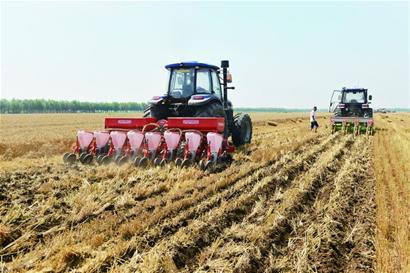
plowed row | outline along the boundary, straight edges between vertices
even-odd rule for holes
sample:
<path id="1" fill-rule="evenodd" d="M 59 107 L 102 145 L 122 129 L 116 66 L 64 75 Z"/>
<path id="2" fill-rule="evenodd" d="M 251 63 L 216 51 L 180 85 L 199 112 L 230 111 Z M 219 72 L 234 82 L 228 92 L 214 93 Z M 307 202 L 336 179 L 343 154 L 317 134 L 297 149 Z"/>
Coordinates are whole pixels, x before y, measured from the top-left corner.
<path id="1" fill-rule="evenodd" d="M 317 134 L 307 131 L 306 124 L 298 119 L 284 119 L 275 126 L 267 126 L 261 122 L 255 127 L 253 144 L 238 150 L 231 165 L 212 173 L 205 173 L 194 168 L 180 169 L 171 165 L 161 168 L 136 169 L 132 166 L 80 166 L 68 167 L 61 164 L 59 156 L 53 156 L 34 166 L 29 165 L 18 170 L 3 171 L 0 175 L 0 216 L 0 253 L 4 269 L 18 272 L 37 271 L 60 272 L 71 271 L 84 272 L 288 272 L 373 271 L 375 251 L 373 242 L 375 231 L 374 179 L 372 163 L 372 137 L 332 134 L 323 130 Z"/>

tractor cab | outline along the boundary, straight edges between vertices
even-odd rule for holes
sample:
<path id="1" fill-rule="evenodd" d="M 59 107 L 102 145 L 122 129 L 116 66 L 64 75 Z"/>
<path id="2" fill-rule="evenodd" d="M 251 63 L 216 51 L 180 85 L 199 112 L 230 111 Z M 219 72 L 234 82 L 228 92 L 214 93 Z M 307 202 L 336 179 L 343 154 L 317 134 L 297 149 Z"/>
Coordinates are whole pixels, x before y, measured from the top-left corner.
<path id="1" fill-rule="evenodd" d="M 365 89 L 355 89 L 351 90 L 346 90 L 342 95 L 342 103 L 347 104 L 362 104 L 366 102 L 367 102 L 367 90 Z"/>
<path id="2" fill-rule="evenodd" d="M 219 69 L 218 67 L 201 63 L 182 63 L 176 64 L 167 65 L 166 68 L 170 71 L 170 75 L 167 95 L 172 99 L 177 100 L 189 100 L 194 95 L 214 96 L 221 100 L 223 99 L 219 77 Z"/>
<path id="3" fill-rule="evenodd" d="M 165 68 L 170 72 L 169 76 L 167 93 L 161 96 L 154 96 L 151 100 L 150 115 L 160 119 L 170 116 L 194 116 L 198 114 L 198 107 L 211 103 L 218 103 L 223 108 L 227 109 L 232 106 L 223 93 L 222 87 L 224 86 L 220 79 L 220 67 L 204 63 L 194 62 L 182 62 L 166 65 Z M 160 105 L 166 104 L 170 111 L 163 110 L 159 111 Z M 232 76 L 228 73 L 226 74 L 227 83 Z M 224 106 L 226 99 L 226 108 Z M 234 89 L 231 87 L 228 89 Z"/>
<path id="4" fill-rule="evenodd" d="M 334 113 L 336 115 L 343 116 L 372 117 L 373 115 L 372 109 L 369 106 L 370 102 L 372 99 L 371 95 L 368 96 L 368 89 L 358 88 L 352 89 L 342 88 L 342 90 L 335 90 L 333 93 L 330 104 L 329 111 Z"/>

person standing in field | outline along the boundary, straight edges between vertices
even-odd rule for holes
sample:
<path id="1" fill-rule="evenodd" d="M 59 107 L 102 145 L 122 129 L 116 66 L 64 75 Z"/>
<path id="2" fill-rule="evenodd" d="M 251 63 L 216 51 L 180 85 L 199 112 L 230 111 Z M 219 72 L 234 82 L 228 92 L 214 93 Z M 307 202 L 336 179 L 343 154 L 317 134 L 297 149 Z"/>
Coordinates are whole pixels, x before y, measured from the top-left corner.
<path id="1" fill-rule="evenodd" d="M 314 130 L 315 134 L 317 132 L 317 128 L 319 127 L 318 123 L 316 119 L 316 114 L 317 108 L 318 107 L 314 106 L 312 111 L 310 112 L 310 116 L 311 130 L 315 129 Z"/>

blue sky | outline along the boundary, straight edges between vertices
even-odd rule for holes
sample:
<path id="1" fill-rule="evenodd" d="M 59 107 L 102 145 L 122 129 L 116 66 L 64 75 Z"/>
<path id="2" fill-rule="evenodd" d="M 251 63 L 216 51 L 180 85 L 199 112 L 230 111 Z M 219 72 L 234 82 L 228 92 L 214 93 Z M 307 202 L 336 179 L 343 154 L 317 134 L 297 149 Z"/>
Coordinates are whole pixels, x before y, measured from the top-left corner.
<path id="1" fill-rule="evenodd" d="M 1 98 L 36 98 L 95 101 L 146 101 L 155 94 L 163 94 L 166 90 L 167 71 L 163 67 L 169 63 L 190 60 L 196 60 L 219 65 L 221 59 L 229 59 L 236 89 L 229 94 L 235 106 L 310 108 L 313 104 L 323 109 L 327 107 L 332 90 L 344 87 L 367 87 L 374 98 L 374 107 L 410 107 L 409 82 L 409 2 L 398 2 L 59 2 L 1 2 Z"/>

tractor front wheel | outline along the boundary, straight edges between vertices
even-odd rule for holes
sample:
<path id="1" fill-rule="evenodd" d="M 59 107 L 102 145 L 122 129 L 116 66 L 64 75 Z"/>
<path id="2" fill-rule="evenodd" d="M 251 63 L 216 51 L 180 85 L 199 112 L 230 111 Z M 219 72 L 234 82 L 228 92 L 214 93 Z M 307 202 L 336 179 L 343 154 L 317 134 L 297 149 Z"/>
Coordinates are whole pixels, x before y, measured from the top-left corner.
<path id="1" fill-rule="evenodd" d="M 247 114 L 241 113 L 234 116 L 234 124 L 232 132 L 232 138 L 233 144 L 237 147 L 251 142 L 252 136 L 252 124 L 250 116 Z"/>

